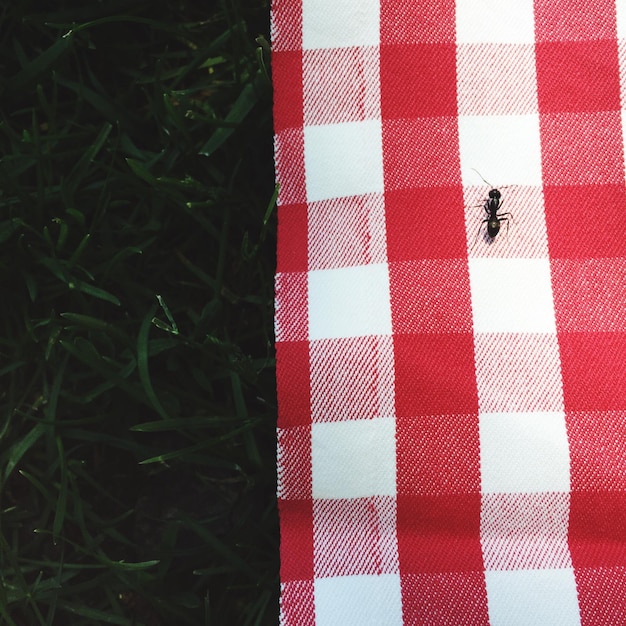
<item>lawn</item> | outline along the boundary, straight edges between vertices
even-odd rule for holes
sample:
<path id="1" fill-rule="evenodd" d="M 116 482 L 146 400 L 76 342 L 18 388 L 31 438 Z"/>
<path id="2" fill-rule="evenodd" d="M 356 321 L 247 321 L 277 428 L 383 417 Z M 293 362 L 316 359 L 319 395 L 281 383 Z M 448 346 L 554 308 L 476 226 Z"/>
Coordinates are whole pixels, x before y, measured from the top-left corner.
<path id="1" fill-rule="evenodd" d="M 12 626 L 113 624 L 155 626 L 276 624 L 278 612 L 278 532 L 275 493 L 275 379 L 272 327 L 275 220 L 269 56 L 269 7 L 264 0 L 225 0 L 206 4 L 189 0 L 123 1 L 34 0 L 3 4 L 0 20 L 0 579 L 0 623 Z"/>

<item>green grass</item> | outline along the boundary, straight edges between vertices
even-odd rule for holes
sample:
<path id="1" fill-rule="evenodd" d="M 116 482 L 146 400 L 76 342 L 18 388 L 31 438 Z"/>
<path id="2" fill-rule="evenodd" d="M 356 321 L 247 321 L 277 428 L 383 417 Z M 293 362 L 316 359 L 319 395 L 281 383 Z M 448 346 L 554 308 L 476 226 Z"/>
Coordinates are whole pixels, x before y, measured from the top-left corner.
<path id="1" fill-rule="evenodd" d="M 278 611 L 278 536 L 275 497 L 275 392 L 272 321 L 275 228 L 271 133 L 271 89 L 268 74 L 268 5 L 264 0 L 224 0 L 211 4 L 185 0 L 31 1 L 4 3 L 0 15 L 0 565 L 0 623 L 13 626 L 122 624 L 152 626 L 276 624 Z"/>

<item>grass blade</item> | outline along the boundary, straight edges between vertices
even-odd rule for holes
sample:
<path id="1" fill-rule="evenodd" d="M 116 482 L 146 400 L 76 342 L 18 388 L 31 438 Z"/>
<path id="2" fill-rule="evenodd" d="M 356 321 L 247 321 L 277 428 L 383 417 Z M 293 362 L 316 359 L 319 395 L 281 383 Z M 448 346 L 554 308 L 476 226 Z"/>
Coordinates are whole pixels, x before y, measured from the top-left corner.
<path id="1" fill-rule="evenodd" d="M 149 355 L 148 346 L 148 338 L 154 315 L 157 309 L 157 305 L 153 305 L 148 313 L 143 319 L 138 336 L 137 343 L 137 363 L 139 375 L 142 385 L 147 397 L 150 401 L 152 406 L 163 419 L 171 419 L 167 412 L 162 405 L 155 392 L 152 383 L 149 371 L 148 362 Z"/>
<path id="2" fill-rule="evenodd" d="M 70 289 L 75 289 L 83 293 L 119 306 L 121 306 L 121 303 L 117 297 L 102 289 L 79 280 L 69 281 L 68 285 Z"/>
<path id="3" fill-rule="evenodd" d="M 46 432 L 49 426 L 40 422 L 27 434 L 13 445 L 9 450 L 7 455 L 7 459 L 3 476 L 3 481 L 6 481 L 23 457 Z"/>
<path id="4" fill-rule="evenodd" d="M 224 121 L 224 126 L 218 128 L 200 150 L 199 154 L 205 156 L 210 156 L 226 142 L 243 120 L 247 117 L 259 100 L 259 91 L 262 87 L 262 75 L 259 71 L 251 83 L 245 85 Z"/>
<path id="5" fill-rule="evenodd" d="M 35 85 L 36 81 L 54 64 L 71 49 L 73 42 L 72 32 L 68 32 L 67 34 L 56 41 L 46 50 L 26 65 L 13 77 L 7 82 L 6 92 L 18 93 L 25 90 L 30 87 Z"/>

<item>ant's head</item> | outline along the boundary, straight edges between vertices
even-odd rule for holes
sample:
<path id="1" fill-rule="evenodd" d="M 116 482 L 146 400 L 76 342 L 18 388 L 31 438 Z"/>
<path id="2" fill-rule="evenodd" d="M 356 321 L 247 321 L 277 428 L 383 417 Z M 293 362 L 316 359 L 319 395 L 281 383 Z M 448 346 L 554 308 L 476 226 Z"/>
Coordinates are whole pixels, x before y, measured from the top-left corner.
<path id="1" fill-rule="evenodd" d="M 501 195 L 500 191 L 497 189 L 491 189 L 488 195 L 490 199 L 494 199 L 496 200 L 500 199 Z"/>

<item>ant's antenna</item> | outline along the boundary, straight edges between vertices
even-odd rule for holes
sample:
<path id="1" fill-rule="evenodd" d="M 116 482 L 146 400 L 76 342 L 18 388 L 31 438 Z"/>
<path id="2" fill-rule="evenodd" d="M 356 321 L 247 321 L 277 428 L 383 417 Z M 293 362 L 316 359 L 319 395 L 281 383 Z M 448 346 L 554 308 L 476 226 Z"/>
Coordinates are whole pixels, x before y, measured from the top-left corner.
<path id="1" fill-rule="evenodd" d="M 484 183 L 493 188 L 493 185 L 484 179 L 478 170 L 472 167 L 471 169 L 475 171 L 483 181 Z"/>

